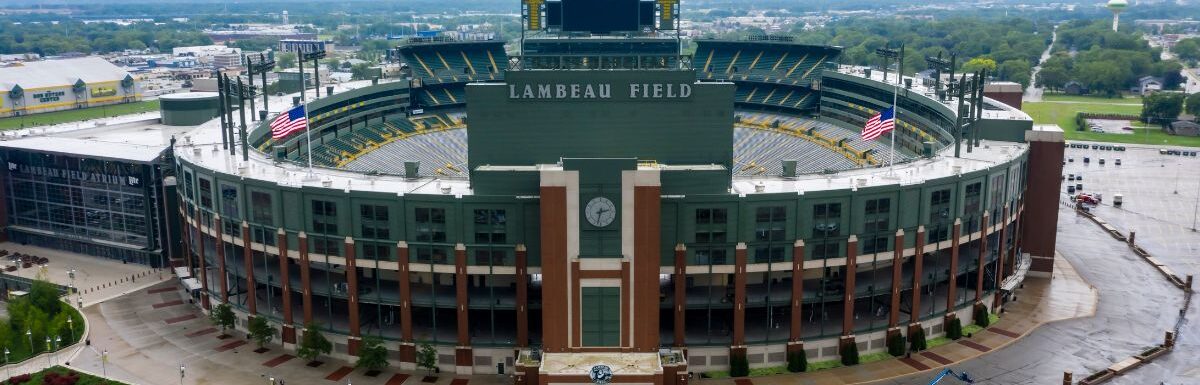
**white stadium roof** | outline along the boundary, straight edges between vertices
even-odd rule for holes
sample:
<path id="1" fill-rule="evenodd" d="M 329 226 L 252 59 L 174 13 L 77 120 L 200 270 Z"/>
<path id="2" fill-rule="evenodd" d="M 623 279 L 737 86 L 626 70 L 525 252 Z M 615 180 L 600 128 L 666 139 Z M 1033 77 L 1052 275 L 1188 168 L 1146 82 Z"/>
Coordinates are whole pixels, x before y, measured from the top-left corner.
<path id="1" fill-rule="evenodd" d="M 24 89 L 29 89 L 72 86 L 79 80 L 89 84 L 104 82 L 120 81 L 130 74 L 127 71 L 115 65 L 100 57 L 92 57 L 27 62 L 8 67 L 0 67 L 0 90 L 11 90 L 14 85 L 19 85 Z"/>

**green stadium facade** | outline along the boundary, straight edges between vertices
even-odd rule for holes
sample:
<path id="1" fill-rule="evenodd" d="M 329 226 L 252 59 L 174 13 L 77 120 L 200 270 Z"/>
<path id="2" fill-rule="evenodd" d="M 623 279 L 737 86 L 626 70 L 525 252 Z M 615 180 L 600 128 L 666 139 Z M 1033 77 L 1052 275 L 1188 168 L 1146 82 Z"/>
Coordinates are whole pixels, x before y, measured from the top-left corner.
<path id="1" fill-rule="evenodd" d="M 878 71 L 837 65 L 839 48 L 764 41 L 700 41 L 695 56 L 679 56 L 675 38 L 543 38 L 527 38 L 525 54 L 507 54 L 500 42 L 413 41 L 397 49 L 409 73 L 403 81 L 365 83 L 310 102 L 312 172 L 304 168 L 310 146 L 304 134 L 273 141 L 264 122 L 251 129 L 249 162 L 218 149 L 218 121 L 204 123 L 174 150 L 187 266 L 200 281 L 196 294 L 204 308 L 228 302 L 243 316 L 264 316 L 281 326 L 283 344 L 293 348 L 304 325 L 314 324 L 335 341 L 334 356 L 354 357 L 363 337 L 380 336 L 401 367 L 415 367 L 417 347 L 428 343 L 439 351 L 438 366 L 460 374 L 515 373 L 516 383 L 591 382 L 579 365 L 625 365 L 612 382 L 687 383 L 687 373 L 729 369 L 730 362 L 745 359 L 753 367 L 785 365 L 790 355 L 805 354 L 810 362 L 838 359 L 843 345 L 856 344 L 861 354 L 885 351 L 888 337 L 921 329 L 930 338 L 942 335 L 950 319 L 970 321 L 977 306 L 999 311 L 1012 287 L 1025 274 L 1049 274 L 1052 264 L 1062 132 L 1035 130 L 1028 115 L 987 98 L 972 131 L 979 139 L 955 144 L 958 118 L 953 99 L 942 100 L 925 84 L 885 82 Z M 863 141 L 858 132 L 869 116 L 890 105 L 894 91 L 900 102 L 893 154 L 887 138 Z"/>

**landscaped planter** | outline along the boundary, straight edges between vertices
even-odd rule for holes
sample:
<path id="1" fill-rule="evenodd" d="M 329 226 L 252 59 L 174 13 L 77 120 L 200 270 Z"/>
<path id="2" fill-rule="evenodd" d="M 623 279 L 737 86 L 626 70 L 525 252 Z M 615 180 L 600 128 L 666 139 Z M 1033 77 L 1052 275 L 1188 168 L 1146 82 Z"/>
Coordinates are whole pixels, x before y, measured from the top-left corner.
<path id="1" fill-rule="evenodd" d="M 1081 385 L 1094 385 L 1103 383 L 1108 381 L 1115 377 L 1115 373 L 1111 372 L 1106 369 L 1099 372 L 1095 373 L 1085 378 L 1078 383 Z"/>

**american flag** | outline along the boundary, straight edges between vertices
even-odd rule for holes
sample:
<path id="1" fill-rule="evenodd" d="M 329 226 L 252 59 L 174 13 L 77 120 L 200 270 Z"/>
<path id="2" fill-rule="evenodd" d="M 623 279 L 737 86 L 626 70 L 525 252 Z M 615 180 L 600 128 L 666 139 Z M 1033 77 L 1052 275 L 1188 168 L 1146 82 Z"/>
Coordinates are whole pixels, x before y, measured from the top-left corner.
<path id="1" fill-rule="evenodd" d="M 895 119 L 895 111 L 894 106 L 881 111 L 870 118 L 866 123 L 861 135 L 864 140 L 873 140 L 894 129 Z"/>
<path id="2" fill-rule="evenodd" d="M 278 115 L 270 125 L 272 135 L 272 139 L 281 139 L 301 130 L 306 129 L 307 125 L 307 118 L 305 110 L 305 105 L 301 105 L 291 109 L 284 113 Z"/>

